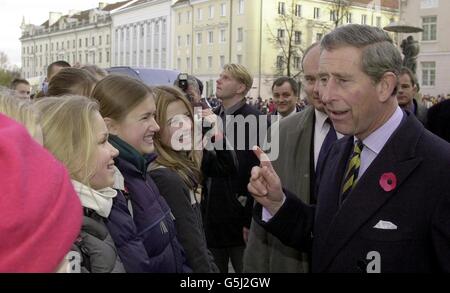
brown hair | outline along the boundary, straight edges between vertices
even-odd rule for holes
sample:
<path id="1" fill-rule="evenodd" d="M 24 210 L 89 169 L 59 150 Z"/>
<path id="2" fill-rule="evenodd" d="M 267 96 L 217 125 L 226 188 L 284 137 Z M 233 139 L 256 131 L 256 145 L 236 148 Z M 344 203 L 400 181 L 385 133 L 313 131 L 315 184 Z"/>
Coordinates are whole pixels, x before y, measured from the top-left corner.
<path id="1" fill-rule="evenodd" d="M 25 84 L 29 86 L 30 86 L 30 83 L 25 79 L 20 78 L 16 78 L 11 82 L 10 87 L 10 89 L 15 90 L 17 86 L 17 85 L 21 84 Z"/>
<path id="2" fill-rule="evenodd" d="M 92 74 L 98 80 L 100 80 L 104 78 L 108 75 L 108 72 L 104 69 L 103 69 L 96 65 L 85 65 L 80 68 L 83 70 L 85 70 Z"/>
<path id="3" fill-rule="evenodd" d="M 47 96 L 79 95 L 82 96 L 89 97 L 97 81 L 97 79 L 90 73 L 88 71 L 75 68 L 63 68 L 55 75 L 51 79 L 48 86 L 48 91 Z"/>
<path id="4" fill-rule="evenodd" d="M 124 75 L 110 75 L 98 82 L 92 93 L 91 97 L 99 101 L 100 107 L 100 112 L 103 117 L 112 119 L 119 123 L 123 121 L 127 115 L 150 95 L 153 95 L 153 91 L 141 81 Z"/>
<path id="5" fill-rule="evenodd" d="M 156 111 L 156 121 L 160 128 L 160 132 L 155 134 L 155 149 L 158 154 L 156 161 L 157 164 L 164 166 L 177 172 L 183 180 L 191 189 L 195 189 L 200 181 L 201 177 L 200 164 L 201 166 L 201 152 L 194 150 L 194 140 L 192 144 L 193 149 L 190 151 L 184 151 L 178 152 L 174 150 L 169 146 L 164 145 L 161 140 L 161 135 L 167 126 L 167 110 L 170 104 L 180 101 L 183 103 L 187 110 L 193 126 L 194 124 L 194 116 L 191 104 L 180 90 L 174 87 L 164 86 L 155 87 Z M 194 138 L 194 126 L 191 134 Z"/>

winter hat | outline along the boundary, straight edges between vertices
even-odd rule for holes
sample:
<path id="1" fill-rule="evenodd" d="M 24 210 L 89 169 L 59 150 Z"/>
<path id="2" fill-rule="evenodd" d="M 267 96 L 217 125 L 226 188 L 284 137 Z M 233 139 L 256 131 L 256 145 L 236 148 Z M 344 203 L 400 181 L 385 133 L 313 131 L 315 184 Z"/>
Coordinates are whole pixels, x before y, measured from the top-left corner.
<path id="1" fill-rule="evenodd" d="M 34 141 L 23 126 L 0 114 L 0 213 L 1 217 L 0 226 L 0 272 L 55 272 L 75 241 L 81 229 L 82 213 L 80 201 L 72 186 L 69 176 L 63 165 L 59 162 L 46 150 Z"/>

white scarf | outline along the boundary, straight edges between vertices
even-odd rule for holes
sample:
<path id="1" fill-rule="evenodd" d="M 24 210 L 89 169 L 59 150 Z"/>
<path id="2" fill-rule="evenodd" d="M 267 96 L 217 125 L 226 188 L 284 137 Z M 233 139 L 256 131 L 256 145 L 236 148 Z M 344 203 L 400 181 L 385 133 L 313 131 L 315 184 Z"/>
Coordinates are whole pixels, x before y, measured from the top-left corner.
<path id="1" fill-rule="evenodd" d="M 95 211 L 96 213 L 105 218 L 108 218 L 112 208 L 113 200 L 117 195 L 117 191 L 111 188 L 106 188 L 99 190 L 95 190 L 77 181 L 72 180 L 73 186 L 79 197 L 83 207 L 89 208 Z"/>

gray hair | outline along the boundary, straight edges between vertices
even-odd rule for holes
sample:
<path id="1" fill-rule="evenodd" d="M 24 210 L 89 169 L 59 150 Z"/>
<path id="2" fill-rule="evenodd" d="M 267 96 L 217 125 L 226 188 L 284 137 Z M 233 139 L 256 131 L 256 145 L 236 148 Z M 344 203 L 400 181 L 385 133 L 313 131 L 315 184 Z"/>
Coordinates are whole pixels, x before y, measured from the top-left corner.
<path id="1" fill-rule="evenodd" d="M 337 48 L 345 46 L 349 46 L 363 49 L 361 60 L 363 72 L 367 74 L 375 83 L 378 83 L 386 72 L 391 72 L 398 76 L 402 66 L 402 59 L 399 50 L 395 47 L 391 38 L 386 32 L 379 28 L 365 25 L 350 24 L 335 29 L 323 38 L 321 44 L 322 50 L 332 51 Z M 397 88 L 392 93 L 396 94 Z"/>

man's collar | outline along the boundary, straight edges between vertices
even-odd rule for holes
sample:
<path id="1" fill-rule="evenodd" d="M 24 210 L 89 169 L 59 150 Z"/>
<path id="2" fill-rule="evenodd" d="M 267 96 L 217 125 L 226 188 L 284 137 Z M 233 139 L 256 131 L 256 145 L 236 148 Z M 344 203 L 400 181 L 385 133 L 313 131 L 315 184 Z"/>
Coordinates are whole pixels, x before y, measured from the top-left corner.
<path id="1" fill-rule="evenodd" d="M 328 118 L 327 114 L 324 113 L 315 109 L 315 114 L 316 124 L 322 129 L 324 125 L 327 118 Z"/>
<path id="2" fill-rule="evenodd" d="M 366 138 L 363 140 L 364 146 L 368 148 L 375 153 L 378 154 L 380 153 L 386 143 L 401 123 L 403 118 L 403 112 L 399 106 L 394 113 L 385 124 L 372 133 Z M 354 139 L 356 140 L 356 136 Z"/>
<path id="3" fill-rule="evenodd" d="M 220 110 L 220 114 L 224 113 L 226 115 L 232 115 L 238 110 L 245 105 L 246 105 L 246 101 L 245 98 L 244 98 L 232 106 L 227 109 L 222 105 Z"/>

